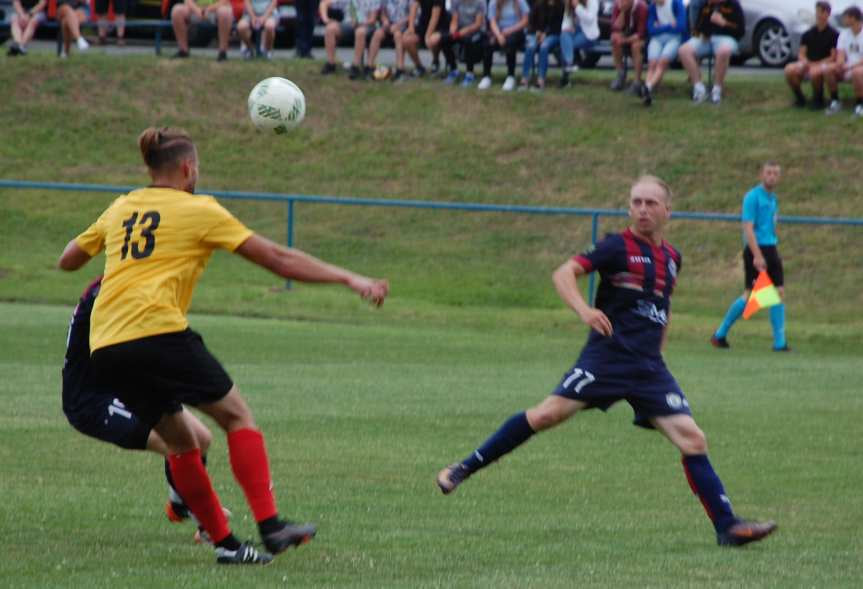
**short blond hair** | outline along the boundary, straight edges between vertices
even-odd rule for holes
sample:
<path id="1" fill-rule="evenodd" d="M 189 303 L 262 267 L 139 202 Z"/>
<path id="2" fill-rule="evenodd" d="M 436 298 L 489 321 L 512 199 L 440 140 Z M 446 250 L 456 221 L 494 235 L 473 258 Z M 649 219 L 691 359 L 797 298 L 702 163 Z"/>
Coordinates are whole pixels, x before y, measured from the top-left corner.
<path id="1" fill-rule="evenodd" d="M 666 182 L 657 176 L 649 174 L 643 174 L 633 183 L 632 188 L 641 184 L 652 184 L 662 189 L 665 195 L 666 200 L 669 205 L 672 201 L 673 195 L 671 188 Z"/>

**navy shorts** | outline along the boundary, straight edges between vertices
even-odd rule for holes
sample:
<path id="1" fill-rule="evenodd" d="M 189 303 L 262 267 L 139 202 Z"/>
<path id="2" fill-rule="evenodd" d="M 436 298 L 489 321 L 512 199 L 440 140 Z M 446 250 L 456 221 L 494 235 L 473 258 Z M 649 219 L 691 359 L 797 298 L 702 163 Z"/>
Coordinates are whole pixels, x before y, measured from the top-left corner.
<path id="1" fill-rule="evenodd" d="M 682 390 L 664 364 L 655 361 L 653 369 L 644 368 L 622 363 L 598 362 L 582 357 L 563 377 L 553 393 L 573 400 L 585 402 L 589 408 L 596 408 L 605 411 L 620 400 L 626 400 L 634 410 L 634 425 L 652 429 L 651 418 L 678 414 L 691 415 L 689 404 Z"/>
<path id="2" fill-rule="evenodd" d="M 68 421 L 78 431 L 93 438 L 116 445 L 122 448 L 133 450 L 145 450 L 152 425 L 146 423 L 133 413 L 120 401 L 112 395 L 92 392 L 83 396 L 87 400 L 75 408 L 75 412 L 67 414 Z"/>

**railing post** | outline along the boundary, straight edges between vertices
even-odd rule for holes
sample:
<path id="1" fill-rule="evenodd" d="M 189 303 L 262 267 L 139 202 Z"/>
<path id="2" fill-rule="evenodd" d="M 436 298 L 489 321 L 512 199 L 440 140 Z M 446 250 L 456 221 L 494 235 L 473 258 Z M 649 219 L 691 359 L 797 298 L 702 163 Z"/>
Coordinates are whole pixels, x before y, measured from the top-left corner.
<path id="1" fill-rule="evenodd" d="M 591 217 L 591 241 L 592 245 L 596 244 L 598 237 L 598 227 L 599 213 L 594 212 Z M 591 272 L 589 276 L 588 293 L 588 301 L 590 305 L 594 305 L 595 295 L 595 280 L 596 272 Z"/>
<path id="2" fill-rule="evenodd" d="M 287 211 L 286 228 L 286 243 L 289 248 L 293 247 L 294 235 L 293 237 L 294 229 L 294 199 L 288 199 L 286 207 Z M 292 281 L 288 279 L 285 283 L 286 290 L 291 290 L 292 286 Z"/>
<path id="3" fill-rule="evenodd" d="M 154 50 L 156 55 L 159 56 L 161 55 L 162 30 L 160 25 L 155 26 L 155 37 Z"/>

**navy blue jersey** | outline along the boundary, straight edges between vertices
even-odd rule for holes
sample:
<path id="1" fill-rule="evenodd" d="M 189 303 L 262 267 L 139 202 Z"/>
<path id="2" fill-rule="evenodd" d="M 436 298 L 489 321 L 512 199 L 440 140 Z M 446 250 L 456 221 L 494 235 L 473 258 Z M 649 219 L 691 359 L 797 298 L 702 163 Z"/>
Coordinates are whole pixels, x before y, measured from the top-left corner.
<path id="1" fill-rule="evenodd" d="M 667 324 L 670 311 L 670 300 L 682 262 L 680 253 L 666 241 L 657 246 L 636 236 L 628 229 L 621 233 L 608 235 L 589 251 L 573 258 L 588 272 L 599 271 L 600 282 L 594 305 L 607 316 L 613 326 L 613 335 L 608 338 L 591 329 L 582 357 L 602 358 L 609 362 L 623 362 L 650 368 L 657 360 L 661 361 L 661 344 L 663 332 Z"/>
<path id="2" fill-rule="evenodd" d="M 85 290 L 73 312 L 68 334 L 66 352 L 62 371 L 63 387 L 62 393 L 63 399 L 63 412 L 68 415 L 75 415 L 86 403 L 86 399 L 82 398 L 89 390 L 95 393 L 98 387 L 91 369 L 89 342 L 90 324 L 90 318 L 94 303 L 101 285 L 101 276 L 91 284 Z"/>

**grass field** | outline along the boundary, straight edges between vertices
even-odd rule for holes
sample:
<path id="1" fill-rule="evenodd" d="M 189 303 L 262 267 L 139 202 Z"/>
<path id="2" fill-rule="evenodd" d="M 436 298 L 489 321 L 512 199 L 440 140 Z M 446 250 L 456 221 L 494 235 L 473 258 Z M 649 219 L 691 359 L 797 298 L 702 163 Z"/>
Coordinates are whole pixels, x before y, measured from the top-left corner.
<path id="1" fill-rule="evenodd" d="M 584 335 L 580 329 L 537 335 L 456 328 L 418 328 L 195 316 L 192 321 L 243 388 L 268 439 L 278 500 L 286 514 L 319 523 L 319 536 L 311 545 L 279 557 L 272 566 L 257 570 L 216 568 L 209 550 L 191 543 L 192 527 L 169 524 L 160 511 L 166 494 L 158 458 L 125 453 L 77 435 L 63 420 L 59 407 L 59 368 L 68 308 L 0 303 L 0 407 L 0 450 L 3 529 L 6 533 L 0 574 L 6 587 L 275 587 L 627 587 L 859 587 L 863 547 L 859 457 L 859 355 L 832 351 L 780 356 L 745 342 L 729 353 L 719 353 L 683 335 L 672 339 L 668 358 L 711 442 L 711 455 L 739 513 L 778 520 L 781 531 L 763 544 L 740 550 L 720 549 L 698 501 L 690 494 L 675 450 L 657 435 L 629 425 L 631 410 L 618 405 L 606 415 L 593 411 L 537 438 L 448 497 L 439 494 L 432 479 L 440 466 L 465 455 L 511 413 L 542 399 L 573 359 Z M 210 469 L 239 535 L 254 538 L 254 528 L 228 467 L 224 440 L 218 435 L 210 454 Z"/>
<path id="2" fill-rule="evenodd" d="M 320 524 L 318 540 L 262 570 L 236 570 L 213 567 L 211 552 L 191 544 L 192 528 L 168 524 L 161 511 L 166 492 L 159 458 L 125 453 L 77 435 L 65 422 L 60 409 L 59 372 L 69 311 L 87 280 L 102 269 L 98 261 L 75 275 L 54 270 L 65 243 L 90 223 L 112 199 L 111 195 L 0 190 L 0 519 L 6 538 L 0 556 L 0 586 L 19 587 L 574 587 L 860 587 L 863 562 L 860 442 L 863 273 L 857 256 L 860 228 L 780 228 L 788 285 L 790 355 L 771 354 L 766 312 L 734 328 L 731 352 L 712 350 L 705 342 L 742 283 L 738 226 L 674 221 L 668 238 L 683 251 L 684 265 L 676 295 L 668 360 L 709 437 L 712 459 L 741 515 L 778 520 L 777 536 L 742 551 L 719 549 L 699 503 L 689 491 L 675 450 L 658 436 L 630 426 L 629 408 L 588 413 L 528 444 L 445 499 L 432 482 L 438 468 L 467 454 L 508 416 L 544 398 L 578 353 L 586 332 L 562 306 L 548 280 L 559 262 L 590 244 L 587 220 L 298 205 L 297 245 L 323 258 L 391 281 L 392 293 L 383 309 L 373 311 L 339 288 L 302 287 L 281 291 L 281 281 L 228 254 L 216 254 L 195 296 L 192 321 L 244 390 L 268 439 L 280 506 L 288 516 Z M 460 92 L 429 81 L 402 85 L 350 83 L 343 77 L 321 81 L 316 64 L 174 61 L 93 53 L 62 63 L 44 54 L 0 62 L 0 178 L 126 184 L 147 182 L 133 138 L 148 124 L 180 124 L 199 139 L 203 188 L 546 205 L 621 207 L 630 180 L 646 171 L 670 180 L 679 210 L 736 212 L 763 159 L 778 158 L 786 168 L 780 195 L 783 214 L 861 217 L 860 165 L 860 122 L 792 110 L 781 78 L 731 76 L 722 108 L 691 106 L 681 74 L 674 71 L 652 111 L 606 89 L 609 72 L 580 72 L 575 89 L 542 95 Z M 259 78 L 288 75 L 307 92 L 309 118 L 295 133 L 277 139 L 254 131 L 244 115 L 246 95 Z M 224 440 L 217 435 L 209 467 L 241 537 L 254 537 L 255 529 L 229 471 Z M 242 221 L 264 235 L 285 240 L 284 206 L 226 202 Z M 603 231 L 619 230 L 624 221 L 605 219 Z"/>

